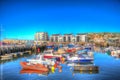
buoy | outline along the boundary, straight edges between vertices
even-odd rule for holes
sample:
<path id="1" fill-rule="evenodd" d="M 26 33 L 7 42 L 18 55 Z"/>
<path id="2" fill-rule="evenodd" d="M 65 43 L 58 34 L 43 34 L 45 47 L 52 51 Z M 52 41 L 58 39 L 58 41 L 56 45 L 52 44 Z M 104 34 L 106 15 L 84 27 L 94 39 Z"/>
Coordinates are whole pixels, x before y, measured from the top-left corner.
<path id="1" fill-rule="evenodd" d="M 57 64 L 55 62 L 54 67 L 55 68 L 57 68 Z"/>
<path id="2" fill-rule="evenodd" d="M 63 56 L 62 58 L 62 63 L 64 63 L 65 62 L 65 58 Z"/>
<path id="3" fill-rule="evenodd" d="M 55 71 L 55 69 L 53 65 L 51 68 L 51 72 L 54 73 Z"/>

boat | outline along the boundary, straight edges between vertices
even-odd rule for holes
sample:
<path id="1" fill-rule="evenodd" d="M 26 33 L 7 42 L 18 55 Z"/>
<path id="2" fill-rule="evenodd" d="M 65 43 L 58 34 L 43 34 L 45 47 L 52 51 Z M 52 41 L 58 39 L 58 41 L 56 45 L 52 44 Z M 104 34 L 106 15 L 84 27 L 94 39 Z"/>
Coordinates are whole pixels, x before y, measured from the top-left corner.
<path id="1" fill-rule="evenodd" d="M 54 53 L 57 54 L 65 54 L 66 53 L 64 49 L 58 49 L 58 51 Z"/>
<path id="2" fill-rule="evenodd" d="M 33 73 L 46 75 L 49 73 L 45 71 L 36 70 L 26 69 L 22 69 L 20 72 L 20 74 L 26 74 L 24 73 L 32 74 Z"/>
<path id="3" fill-rule="evenodd" d="M 60 58 L 63 56 L 55 54 L 54 55 L 53 50 L 46 50 L 48 51 L 44 51 L 43 56 L 43 57 L 48 59 L 57 58 L 57 57 Z"/>
<path id="4" fill-rule="evenodd" d="M 68 61 L 68 62 L 77 63 L 92 63 L 94 61 L 92 59 L 88 59 L 80 58 L 81 59 L 69 60 Z"/>
<path id="5" fill-rule="evenodd" d="M 49 59 L 45 59 L 44 60 L 43 55 L 39 55 L 41 54 L 37 55 L 35 59 L 27 59 L 28 62 L 34 64 L 39 64 L 50 65 L 52 62 L 53 61 Z"/>
<path id="6" fill-rule="evenodd" d="M 73 57 L 68 57 L 67 60 L 68 63 L 92 63 L 94 59 L 91 57 L 84 56 L 86 57 L 82 56 L 75 56 Z"/>
<path id="7" fill-rule="evenodd" d="M 41 64 L 31 64 L 27 62 L 20 62 L 20 64 L 24 70 L 25 69 L 36 70 L 44 71 L 48 71 L 48 68 Z"/>
<path id="8" fill-rule="evenodd" d="M 120 58 L 120 50 L 113 50 L 115 51 L 111 51 L 111 56 L 115 57 L 116 58 Z"/>
<path id="9" fill-rule="evenodd" d="M 70 48 L 66 49 L 67 54 L 68 53 L 72 53 L 76 52 L 76 49 L 74 48 Z"/>

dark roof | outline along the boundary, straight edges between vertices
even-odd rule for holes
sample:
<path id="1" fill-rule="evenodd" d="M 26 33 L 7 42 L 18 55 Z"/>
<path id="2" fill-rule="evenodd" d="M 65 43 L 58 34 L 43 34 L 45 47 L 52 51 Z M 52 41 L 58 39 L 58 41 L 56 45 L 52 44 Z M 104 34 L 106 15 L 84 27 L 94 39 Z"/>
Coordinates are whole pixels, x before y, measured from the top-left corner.
<path id="1" fill-rule="evenodd" d="M 60 34 L 52 34 L 52 36 L 58 36 L 62 34 Z"/>
<path id="2" fill-rule="evenodd" d="M 77 35 L 86 35 L 88 33 L 77 33 Z"/>
<path id="3" fill-rule="evenodd" d="M 67 34 L 63 34 L 66 35 L 74 35 L 71 33 Z"/>

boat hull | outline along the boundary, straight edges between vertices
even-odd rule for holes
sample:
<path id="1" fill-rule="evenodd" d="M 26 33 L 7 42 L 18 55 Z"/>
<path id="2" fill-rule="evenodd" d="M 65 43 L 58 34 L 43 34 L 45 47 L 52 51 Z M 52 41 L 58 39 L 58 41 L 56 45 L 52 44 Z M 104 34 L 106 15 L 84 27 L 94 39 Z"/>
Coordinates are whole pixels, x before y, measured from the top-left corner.
<path id="1" fill-rule="evenodd" d="M 48 72 L 37 70 L 26 69 L 22 69 L 20 72 L 20 74 L 28 73 L 29 74 L 35 73 L 38 74 L 47 74 Z"/>
<path id="2" fill-rule="evenodd" d="M 56 57 L 60 58 L 62 56 L 56 56 L 44 55 L 44 58 L 52 59 L 53 58 L 58 58 Z"/>
<path id="3" fill-rule="evenodd" d="M 68 62 L 75 63 L 90 63 L 94 61 L 91 59 L 83 59 L 81 60 L 68 60 Z"/>
<path id="4" fill-rule="evenodd" d="M 48 71 L 48 67 L 47 69 L 44 65 L 40 64 L 29 64 L 26 62 L 20 62 L 20 66 L 21 65 L 23 69 L 27 69 L 36 70 L 44 71 Z"/>

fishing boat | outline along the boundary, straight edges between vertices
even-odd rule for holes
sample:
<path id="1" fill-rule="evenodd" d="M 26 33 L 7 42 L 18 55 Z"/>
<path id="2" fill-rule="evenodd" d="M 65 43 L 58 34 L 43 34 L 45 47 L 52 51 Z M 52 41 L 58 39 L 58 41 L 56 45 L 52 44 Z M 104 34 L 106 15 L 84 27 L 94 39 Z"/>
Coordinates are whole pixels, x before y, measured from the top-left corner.
<path id="1" fill-rule="evenodd" d="M 54 55 L 53 50 L 46 50 L 48 51 L 44 51 L 43 56 L 43 57 L 48 59 L 57 58 L 58 57 L 59 58 L 63 56 L 55 54 Z"/>
<path id="2" fill-rule="evenodd" d="M 20 62 L 20 64 L 24 70 L 25 69 L 36 70 L 44 71 L 48 71 L 48 68 L 41 64 L 32 64 L 25 62 Z"/>

